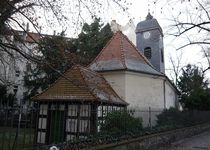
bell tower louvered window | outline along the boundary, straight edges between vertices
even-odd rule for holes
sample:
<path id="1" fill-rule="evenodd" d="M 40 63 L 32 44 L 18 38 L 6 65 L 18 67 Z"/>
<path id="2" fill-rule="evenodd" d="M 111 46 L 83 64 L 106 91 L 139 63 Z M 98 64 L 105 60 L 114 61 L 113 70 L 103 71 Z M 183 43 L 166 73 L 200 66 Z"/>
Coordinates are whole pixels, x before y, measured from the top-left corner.
<path id="1" fill-rule="evenodd" d="M 151 59 L 152 55 L 151 52 L 151 48 L 150 47 L 146 47 L 144 50 L 144 54 L 147 59 Z"/>

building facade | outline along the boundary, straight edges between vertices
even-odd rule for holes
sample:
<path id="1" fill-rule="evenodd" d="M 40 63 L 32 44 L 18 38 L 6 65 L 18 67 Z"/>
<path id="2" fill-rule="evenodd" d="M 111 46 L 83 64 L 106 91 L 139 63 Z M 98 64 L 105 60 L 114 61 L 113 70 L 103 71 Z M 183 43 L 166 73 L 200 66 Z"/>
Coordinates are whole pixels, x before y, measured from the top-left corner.
<path id="1" fill-rule="evenodd" d="M 88 67 L 75 66 L 62 75 L 58 80 L 47 89 L 32 99 L 40 104 L 39 105 L 40 112 L 38 125 L 37 138 L 37 143 L 43 144 L 83 137 L 92 132 L 96 132 L 100 130 L 97 125 L 105 117 L 108 112 L 115 110 L 120 110 L 126 108 L 128 103 L 128 109 L 148 110 L 149 109 L 157 111 L 150 123 L 155 125 L 155 116 L 160 113 L 165 109 L 177 106 L 179 92 L 176 88 L 164 73 L 164 61 L 162 61 L 163 49 L 160 45 L 163 44 L 161 27 L 157 28 L 149 28 L 149 31 L 142 30 L 137 30 L 137 48 L 121 31 L 117 31 L 106 45 Z M 144 126 L 147 126 L 148 122 L 146 115 L 133 112 L 134 117 L 142 117 Z M 54 137 L 50 130 L 52 128 L 57 128 L 60 136 Z M 141 25 L 141 24 L 145 24 L 140 22 L 136 29 L 145 27 Z M 59 120 L 63 126 L 58 126 L 57 120 Z M 147 16 L 147 19 L 154 19 L 150 16 Z M 148 52 L 148 46 L 151 50 Z M 56 116 L 60 116 L 60 118 L 56 118 Z M 59 112 L 56 112 L 56 107 Z M 142 46 L 141 48 L 138 44 Z"/>
<path id="2" fill-rule="evenodd" d="M 14 50 L 8 48 L 7 51 L 9 52 L 1 51 L 0 52 L 0 61 L 1 59 L 0 68 L 0 78 L 2 82 L 2 84 L 7 86 L 8 92 L 9 93 L 13 93 L 17 99 L 17 100 L 18 105 L 23 98 L 24 98 L 24 94 L 27 90 L 25 86 L 24 85 L 24 80 L 25 72 L 29 71 L 29 68 L 37 66 L 32 62 L 23 57 L 21 54 Z M 15 45 L 16 48 L 21 50 L 20 51 L 24 54 L 29 55 L 33 57 L 36 54 L 37 50 L 37 46 L 36 41 L 40 39 L 40 35 L 39 34 L 30 32 L 26 33 L 22 31 L 13 31 L 15 32 L 1 37 L 3 43 Z"/>
<path id="3" fill-rule="evenodd" d="M 129 105 L 130 108 L 135 109 L 148 109 L 149 107 L 160 110 L 166 109 L 171 107 L 175 107 L 177 102 L 177 96 L 178 92 L 176 88 L 170 81 L 165 74 L 157 70 L 149 61 L 132 43 L 122 32 L 118 31 L 112 38 L 96 58 L 90 65 L 89 68 L 93 70 L 102 74 L 109 83 L 121 98 L 125 100 Z"/>

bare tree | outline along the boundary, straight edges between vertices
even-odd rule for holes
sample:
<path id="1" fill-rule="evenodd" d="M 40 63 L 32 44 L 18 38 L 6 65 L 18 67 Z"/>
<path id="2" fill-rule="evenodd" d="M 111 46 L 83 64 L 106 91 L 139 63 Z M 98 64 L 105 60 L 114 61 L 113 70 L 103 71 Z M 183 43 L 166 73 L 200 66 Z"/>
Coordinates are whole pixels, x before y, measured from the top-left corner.
<path id="1" fill-rule="evenodd" d="M 174 59 L 171 54 L 169 57 L 169 60 L 171 64 L 172 68 L 169 72 L 170 72 L 170 76 L 176 86 L 178 85 L 178 81 L 179 77 L 180 74 L 182 69 L 181 62 L 183 54 L 181 53 L 180 55 L 176 55 L 176 56 Z"/>
<path id="2" fill-rule="evenodd" d="M 161 5 L 162 5 L 161 12 L 167 14 L 168 21 L 172 22 L 167 32 L 167 34 L 174 36 L 178 39 L 180 44 L 177 48 L 177 50 L 179 50 L 185 48 L 192 48 L 189 46 L 195 46 L 195 48 L 199 48 L 201 46 L 205 57 L 208 61 L 209 66 L 203 70 L 205 72 L 210 69 L 209 59 L 210 35 L 210 4 L 209 0 L 180 0 L 182 1 L 174 0 L 166 0 L 163 2 L 158 0 L 154 0 L 155 3 L 160 2 L 158 3 L 162 2 Z"/>
<path id="3" fill-rule="evenodd" d="M 204 55 L 204 59 L 205 57 L 208 65 L 209 66 L 203 69 L 203 73 L 204 73 L 209 70 L 210 70 L 210 47 L 206 46 L 207 47 L 201 46 L 202 51 Z"/>
<path id="4" fill-rule="evenodd" d="M 122 2 L 118 0 L 105 1 L 95 0 L 88 0 L 90 1 L 82 0 L 71 0 L 70 2 L 66 0 L 59 1 L 49 0 L 4 0 L 0 6 L 0 34 L 4 36 L 10 34 L 15 34 L 13 29 L 16 28 L 20 29 L 25 32 L 27 32 L 25 28 L 24 22 L 28 22 L 33 26 L 30 28 L 40 34 L 40 27 L 42 27 L 43 22 L 39 22 L 41 18 L 48 22 L 49 26 L 56 22 L 61 26 L 68 22 L 66 21 L 70 19 L 70 23 L 76 27 L 81 26 L 83 22 L 85 22 L 87 17 L 91 17 L 102 14 L 106 12 L 107 7 L 114 5 L 119 6 L 115 9 L 119 9 L 124 11 L 128 8 L 125 6 L 129 3 L 125 2 Z M 30 56 L 19 50 L 13 45 L 4 42 L 0 42 L 0 47 L 5 51 L 9 53 L 5 48 L 12 48 L 17 51 L 26 58 L 30 58 Z M 71 18 L 67 17 L 71 15 Z M 34 42 L 38 42 L 35 40 L 34 38 Z M 78 28 L 75 29 L 78 30 Z"/>
<path id="5" fill-rule="evenodd" d="M 175 18 L 173 18 L 175 24 L 173 25 L 176 29 L 174 33 L 171 34 L 175 36 L 180 36 L 185 34 L 185 36 L 187 36 L 188 43 L 186 43 L 180 47 L 178 48 L 180 49 L 190 45 L 198 44 L 201 45 L 209 45 L 210 43 L 209 33 L 210 31 L 210 13 L 209 15 L 210 9 L 210 4 L 209 2 L 205 0 L 199 1 L 198 0 L 195 2 L 191 2 L 189 1 L 184 3 L 188 3 L 187 6 L 190 3 L 194 3 L 194 5 L 190 5 L 192 10 L 184 10 L 187 12 L 182 14 L 182 12 Z M 189 36 L 192 35 L 192 32 L 196 33 L 194 35 L 196 36 Z M 202 38 L 200 38 L 200 35 L 202 35 Z M 194 37 L 197 36 L 198 38 Z M 183 16 L 184 14 L 184 18 Z"/>
<path id="6" fill-rule="evenodd" d="M 23 40 L 16 30 L 17 29 L 22 31 L 22 33 L 30 37 L 31 40 L 37 45 L 39 45 L 39 41 L 30 34 L 25 25 L 27 21 L 30 25 L 30 29 L 38 34 L 41 39 L 44 35 L 40 32 L 41 28 L 44 28 L 43 22 L 46 22 L 47 28 L 53 27 L 54 24 L 57 24 L 62 27 L 62 30 L 65 30 L 65 27 L 73 28 L 77 32 L 79 29 L 86 20 L 86 17 L 89 18 L 103 14 L 105 14 L 108 7 L 113 6 L 117 9 L 121 11 L 126 11 L 128 3 L 126 1 L 114 0 L 109 1 L 91 0 L 64 0 L 60 1 L 50 0 L 1 0 L 0 11 L 0 51 L 2 55 L 0 62 L 3 67 L 5 63 L 6 65 L 5 58 L 7 57 L 10 59 L 18 55 L 20 59 L 24 59 L 37 63 L 46 63 L 41 61 L 40 57 L 35 57 L 31 49 L 34 49 L 34 47 L 30 48 Z M 14 43 L 15 38 L 20 44 Z M 27 52 L 26 49 L 30 49 Z M 4 78 L 1 78 L 2 81 Z"/>

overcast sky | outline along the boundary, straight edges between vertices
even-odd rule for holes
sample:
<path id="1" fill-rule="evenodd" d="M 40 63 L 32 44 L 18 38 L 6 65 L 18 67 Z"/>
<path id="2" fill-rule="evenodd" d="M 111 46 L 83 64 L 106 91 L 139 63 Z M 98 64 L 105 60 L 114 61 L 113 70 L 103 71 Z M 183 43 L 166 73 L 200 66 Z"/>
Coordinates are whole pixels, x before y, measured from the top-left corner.
<path id="1" fill-rule="evenodd" d="M 136 24 L 140 21 L 144 20 L 149 10 L 156 19 L 157 19 L 163 30 L 164 34 L 165 59 L 166 72 L 170 77 L 169 72 L 171 68 L 171 63 L 169 62 L 169 58 L 170 54 L 176 61 L 176 55 L 178 56 L 182 55 L 182 59 L 181 60 L 182 66 L 184 66 L 189 63 L 204 67 L 204 69 L 207 65 L 206 60 L 207 59 L 203 58 L 203 54 L 199 46 L 190 46 L 183 49 L 177 51 L 176 49 L 180 47 L 182 45 L 187 41 L 186 37 L 175 38 L 174 36 L 170 36 L 168 35 L 171 25 L 175 23 L 172 21 L 173 17 L 177 17 L 180 12 L 184 15 L 186 13 L 194 11 L 195 7 L 193 3 L 184 3 L 180 1 L 170 1 L 172 2 L 167 4 L 165 0 L 160 0 L 156 2 L 155 4 L 153 0 L 132 0 L 132 4 L 129 8 L 129 12 L 135 23 Z M 128 20 L 128 18 L 124 17 L 119 14 L 113 14 L 112 17 L 116 19 L 118 23 L 125 24 Z M 210 77 L 210 71 L 208 71 L 206 76 Z M 193 32 L 190 34 L 197 34 L 197 32 L 193 33 Z"/>
<path id="2" fill-rule="evenodd" d="M 179 56 L 182 54 L 181 62 L 183 66 L 189 63 L 194 64 L 201 66 L 206 67 L 205 59 L 203 59 L 203 55 L 199 47 L 194 46 L 192 47 L 187 47 L 181 50 L 177 51 L 176 49 L 182 45 L 186 39 L 185 37 L 180 38 L 176 38 L 168 35 L 168 30 L 169 32 L 170 26 L 174 23 L 170 20 L 174 18 L 172 17 L 178 15 L 181 10 L 182 13 L 186 13 L 186 11 L 193 11 L 194 8 L 193 3 L 183 3 L 184 0 L 127 0 L 128 4 L 128 12 L 124 13 L 115 5 L 107 5 L 106 1 L 104 0 L 105 4 L 104 9 L 100 10 L 100 6 L 96 9 L 92 9 L 92 11 L 102 11 L 100 16 L 103 22 L 108 23 L 112 20 L 116 20 L 118 24 L 124 25 L 130 20 L 128 19 L 133 19 L 135 25 L 140 21 L 144 20 L 149 10 L 153 16 L 157 19 L 164 32 L 165 64 L 166 72 L 170 78 L 170 72 L 169 72 L 171 68 L 169 60 L 170 54 L 176 61 L 176 55 Z M 73 1 L 66 0 L 66 4 L 63 7 L 63 12 L 68 18 L 68 20 L 64 26 L 59 25 L 55 23 L 50 29 L 49 26 L 41 29 L 43 33 L 53 34 L 54 30 L 57 32 L 61 32 L 62 30 L 66 30 L 67 36 L 70 37 L 74 36 L 80 32 L 80 28 L 79 23 L 75 29 L 75 23 L 77 18 L 72 12 L 77 10 L 71 6 Z M 91 23 L 91 18 L 87 16 L 88 11 L 82 11 L 81 15 L 85 22 Z M 47 20 L 43 17 L 45 12 L 41 11 L 37 14 L 40 15 L 43 23 Z M 208 77 L 210 77 L 210 70 L 208 73 Z M 48 15 L 47 17 L 49 20 L 50 18 Z M 155 4 L 154 1 L 158 1 Z M 166 1 L 170 1 L 167 4 Z"/>

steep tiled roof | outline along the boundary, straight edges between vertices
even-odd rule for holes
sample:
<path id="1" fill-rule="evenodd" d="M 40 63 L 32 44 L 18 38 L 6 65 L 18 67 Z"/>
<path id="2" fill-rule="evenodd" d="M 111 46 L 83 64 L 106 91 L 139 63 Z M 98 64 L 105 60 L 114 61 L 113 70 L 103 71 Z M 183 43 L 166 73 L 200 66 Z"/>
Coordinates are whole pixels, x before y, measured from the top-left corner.
<path id="1" fill-rule="evenodd" d="M 40 39 L 44 36 L 46 35 L 32 32 L 27 32 L 23 31 L 13 30 L 14 31 L 9 33 L 16 35 L 15 36 L 15 40 L 20 41 L 18 40 L 23 40 L 21 41 L 32 43 L 39 42 Z"/>
<path id="2" fill-rule="evenodd" d="M 23 31 L 13 30 L 13 32 L 9 31 L 11 32 L 8 34 L 15 35 L 15 40 L 19 41 L 20 40 L 25 42 L 34 43 L 39 42 L 42 38 L 47 37 L 60 36 L 58 35 L 52 35 L 44 34 L 40 33 L 30 32 Z M 70 38 L 66 37 L 65 38 L 66 40 L 70 40 Z"/>
<path id="3" fill-rule="evenodd" d="M 77 65 L 75 65 L 62 76 L 52 85 L 47 89 L 40 94 L 34 97 L 33 99 L 39 101 L 56 101 L 60 100 L 67 101 L 102 101 L 100 102 L 127 105 L 127 103 L 122 100 L 115 92 L 108 83 L 102 76 L 95 72 L 94 72 L 87 68 Z"/>
<path id="4" fill-rule="evenodd" d="M 40 38 L 41 40 L 41 35 L 37 33 L 29 32 L 26 37 L 25 41 L 29 42 L 33 42 L 31 43 L 35 42 L 39 42 Z"/>
<path id="5" fill-rule="evenodd" d="M 112 38 L 102 50 L 92 63 L 89 66 L 90 69 L 96 71 L 104 71 L 123 70 L 129 70 L 147 73 L 154 74 L 162 75 L 162 74 L 154 69 L 154 68 L 147 59 L 147 58 L 142 55 L 132 43 L 122 32 L 118 31 L 119 32 L 116 32 Z"/>

